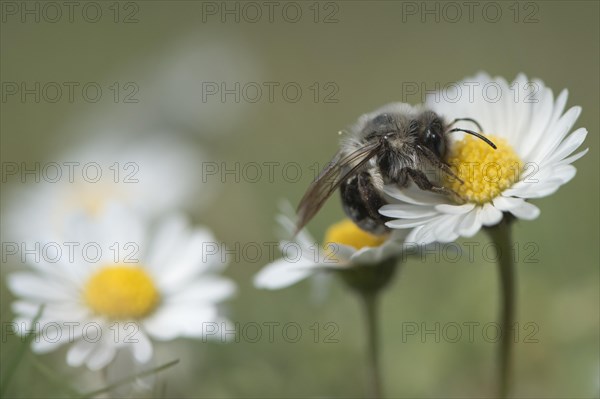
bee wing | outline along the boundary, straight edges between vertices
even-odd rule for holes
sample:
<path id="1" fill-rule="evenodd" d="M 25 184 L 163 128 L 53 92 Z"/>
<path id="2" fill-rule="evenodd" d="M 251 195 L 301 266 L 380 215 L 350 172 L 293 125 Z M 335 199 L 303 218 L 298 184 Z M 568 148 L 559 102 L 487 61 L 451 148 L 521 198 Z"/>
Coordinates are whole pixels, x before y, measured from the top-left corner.
<path id="1" fill-rule="evenodd" d="M 329 164 L 319 175 L 315 181 L 313 181 L 300 201 L 297 210 L 298 217 L 296 227 L 296 233 L 300 231 L 314 216 L 320 209 L 335 190 L 339 187 L 341 183 L 357 173 L 361 167 L 367 163 L 370 159 L 378 153 L 381 143 L 377 141 L 362 147 L 345 156 L 338 152 Z"/>

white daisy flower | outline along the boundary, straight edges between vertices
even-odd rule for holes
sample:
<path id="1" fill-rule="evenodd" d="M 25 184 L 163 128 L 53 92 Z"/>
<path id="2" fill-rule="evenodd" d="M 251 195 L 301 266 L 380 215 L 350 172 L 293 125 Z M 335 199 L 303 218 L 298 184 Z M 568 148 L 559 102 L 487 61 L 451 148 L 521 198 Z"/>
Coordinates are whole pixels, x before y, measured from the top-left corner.
<path id="1" fill-rule="evenodd" d="M 198 173 L 206 157 L 187 141 L 173 135 L 161 134 L 147 134 L 141 137 L 125 139 L 116 132 L 98 131 L 98 139 L 89 141 L 57 157 L 52 161 L 38 163 L 40 171 L 51 162 L 59 167 L 49 167 L 47 173 L 42 173 L 38 183 L 30 184 L 16 190 L 3 211 L 3 232 L 13 240 L 28 241 L 46 240 L 49 236 L 59 236 L 67 232 L 66 227 L 73 217 L 84 217 L 100 221 L 111 203 L 126 206 L 149 218 L 188 205 L 198 206 L 210 199 L 216 187 L 190 183 L 199 183 Z"/>
<path id="2" fill-rule="evenodd" d="M 581 111 L 580 107 L 573 107 L 563 114 L 568 92 L 564 89 L 554 101 L 553 92 L 538 79 L 530 83 L 522 73 L 510 84 L 502 78 L 492 78 L 484 73 L 456 84 L 453 92 L 428 97 L 427 106 L 448 120 L 459 118 L 472 118 L 478 121 L 484 129 L 483 133 L 498 146 L 496 151 L 484 142 L 464 134 L 454 136 L 447 160 L 464 183 L 445 177 L 442 183 L 462 197 L 457 201 L 445 196 L 421 190 L 414 186 L 401 190 L 393 186 L 386 187 L 386 192 L 397 201 L 381 208 L 380 213 L 393 219 L 386 224 L 393 229 L 412 229 L 405 241 L 421 244 L 454 241 L 458 236 L 471 237 L 483 227 L 499 224 L 505 211 L 520 219 L 529 220 L 536 218 L 540 213 L 539 209 L 526 200 L 550 195 L 574 177 L 576 169 L 570 164 L 585 155 L 587 149 L 571 155 L 583 142 L 587 134 L 586 128 L 580 128 L 569 134 Z M 494 87 L 499 96 L 489 94 L 488 87 Z M 459 99 L 455 102 L 440 100 L 444 98 Z M 462 89 L 462 96 L 456 91 Z"/>
<path id="3" fill-rule="evenodd" d="M 402 243 L 403 234 L 399 232 L 380 236 L 376 236 L 364 231 L 358 227 L 348 218 L 331 226 L 326 232 L 323 245 L 319 244 L 306 229 L 302 229 L 292 240 L 280 240 L 280 248 L 284 256 L 265 266 L 254 278 L 254 284 L 257 288 L 268 289 L 281 289 L 292 285 L 309 277 L 318 277 L 322 271 L 342 271 L 354 267 L 374 266 L 384 261 L 401 254 L 404 248 Z M 295 223 L 290 217 L 284 214 L 279 214 L 278 221 L 285 231 L 287 237 L 292 236 L 295 230 Z"/>
<path id="4" fill-rule="evenodd" d="M 84 223 L 75 230 L 82 242 L 96 242 L 105 250 L 109 241 L 139 244 L 139 252 L 128 251 L 117 258 L 111 250 L 103 251 L 98 261 L 73 263 L 64 258 L 53 264 L 43 260 L 31 264 L 32 270 L 12 273 L 7 278 L 8 287 L 17 298 L 12 307 L 16 316 L 15 323 L 20 334 L 32 329 L 39 333 L 32 343 L 32 350 L 37 353 L 47 353 L 69 343 L 66 362 L 73 367 L 85 365 L 92 370 L 103 369 L 114 359 L 118 351 L 128 350 L 138 364 L 146 364 L 153 356 L 152 340 L 167 341 L 180 337 L 200 338 L 206 336 L 205 326 L 225 322 L 216 305 L 235 294 L 235 284 L 218 274 L 225 267 L 218 256 L 204 257 L 205 243 L 216 243 L 211 231 L 204 228 L 191 228 L 182 216 L 174 216 L 164 220 L 149 239 L 141 219 L 132 216 L 126 208 L 112 206 L 102 223 Z M 37 326 L 30 325 L 41 305 L 45 305 Z"/>

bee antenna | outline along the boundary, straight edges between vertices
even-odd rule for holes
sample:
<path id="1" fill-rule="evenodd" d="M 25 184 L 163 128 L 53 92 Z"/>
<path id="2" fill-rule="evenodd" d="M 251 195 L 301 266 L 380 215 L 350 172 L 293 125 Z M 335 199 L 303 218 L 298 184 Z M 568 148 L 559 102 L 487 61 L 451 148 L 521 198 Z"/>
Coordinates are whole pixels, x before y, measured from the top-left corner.
<path id="1" fill-rule="evenodd" d="M 449 133 L 460 131 L 474 136 L 482 140 L 492 147 L 492 148 L 497 149 L 497 146 L 490 140 L 484 136 L 479 133 L 475 132 L 471 130 L 459 128 L 454 128 L 446 132 Z"/>
<path id="2" fill-rule="evenodd" d="M 484 130 L 480 124 L 475 119 L 471 118 L 457 118 L 449 124 L 451 126 L 460 121 L 464 121 L 471 122 L 477 126 L 480 132 L 483 132 Z"/>

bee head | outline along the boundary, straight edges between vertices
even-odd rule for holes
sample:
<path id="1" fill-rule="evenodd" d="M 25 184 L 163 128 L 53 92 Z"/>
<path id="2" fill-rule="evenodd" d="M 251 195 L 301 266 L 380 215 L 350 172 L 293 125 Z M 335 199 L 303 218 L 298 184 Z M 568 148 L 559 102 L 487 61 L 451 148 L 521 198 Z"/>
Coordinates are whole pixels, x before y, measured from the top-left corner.
<path id="1" fill-rule="evenodd" d="M 444 125 L 440 117 L 438 117 L 435 113 L 428 111 L 422 115 L 421 131 L 419 132 L 422 143 L 436 155 L 441 159 L 445 158 L 447 148 L 446 147 L 446 138 L 444 134 Z"/>
<path id="2" fill-rule="evenodd" d="M 392 116 L 388 113 L 382 113 L 371 119 L 367 125 L 366 129 L 368 132 L 367 137 L 370 138 L 381 137 L 398 129 Z"/>

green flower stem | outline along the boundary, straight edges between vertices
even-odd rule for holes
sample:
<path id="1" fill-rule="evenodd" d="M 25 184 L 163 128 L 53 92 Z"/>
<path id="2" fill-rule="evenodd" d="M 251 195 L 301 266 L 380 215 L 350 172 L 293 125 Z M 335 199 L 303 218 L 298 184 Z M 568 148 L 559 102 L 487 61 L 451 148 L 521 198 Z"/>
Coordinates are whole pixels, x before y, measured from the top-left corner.
<path id="1" fill-rule="evenodd" d="M 516 295 L 515 268 L 511 250 L 512 241 L 511 236 L 511 226 L 512 218 L 505 215 L 501 223 L 497 225 L 487 229 L 498 250 L 498 261 L 502 307 L 500 316 L 501 338 L 499 346 L 498 361 L 498 396 L 501 398 L 507 398 L 511 390 L 512 378 L 511 374 L 512 366 L 512 352 L 511 331 L 514 325 L 515 313 L 515 297 Z"/>
<path id="2" fill-rule="evenodd" d="M 357 265 L 340 273 L 347 285 L 358 295 L 364 310 L 367 339 L 367 364 L 369 383 L 368 394 L 370 398 L 382 398 L 383 394 L 382 373 L 380 365 L 379 320 L 378 308 L 379 296 L 383 288 L 387 286 L 395 274 L 396 268 L 400 261 L 399 258 L 389 258 L 376 265 Z"/>
<path id="3" fill-rule="evenodd" d="M 382 378 L 379 360 L 379 337 L 378 314 L 378 294 L 364 292 L 361 296 L 363 304 L 365 317 L 365 321 L 367 329 L 367 359 L 369 383 L 369 398 L 382 398 Z"/>

